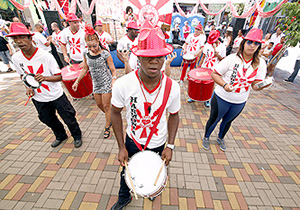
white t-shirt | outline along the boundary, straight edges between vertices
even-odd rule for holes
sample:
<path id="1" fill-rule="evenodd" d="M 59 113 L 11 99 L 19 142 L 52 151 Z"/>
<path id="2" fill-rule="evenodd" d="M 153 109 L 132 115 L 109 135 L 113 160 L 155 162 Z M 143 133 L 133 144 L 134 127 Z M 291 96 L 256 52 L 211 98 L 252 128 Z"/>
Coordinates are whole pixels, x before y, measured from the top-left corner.
<path id="1" fill-rule="evenodd" d="M 238 48 L 243 40 L 243 37 L 238 37 L 240 36 L 237 37 L 234 39 L 233 48 Z"/>
<path id="2" fill-rule="evenodd" d="M 130 49 L 134 46 L 137 46 L 138 44 L 138 38 L 136 38 L 133 40 L 132 40 L 127 36 L 129 35 L 126 35 L 122 37 L 118 42 L 117 48 L 118 52 L 120 50 L 128 50 L 130 51 L 129 56 L 129 63 L 132 63 L 129 65 L 134 65 L 135 62 L 137 62 L 137 56 L 132 53 L 131 53 Z M 138 65 L 138 69 L 139 67 L 139 63 L 137 63 Z M 132 61 L 130 60 L 133 59 Z M 132 69 L 134 69 L 133 67 Z"/>
<path id="3" fill-rule="evenodd" d="M 36 48 L 37 47 L 46 51 L 48 52 L 52 51 L 51 50 L 50 44 L 49 46 L 44 45 L 49 42 L 47 40 L 41 33 L 37 32 L 34 32 L 34 34 L 33 39 L 36 44 Z"/>
<path id="4" fill-rule="evenodd" d="M 44 76 L 49 76 L 60 75 L 61 71 L 57 63 L 52 54 L 49 53 L 41 49 L 37 48 L 35 52 L 31 58 L 26 57 L 21 50 L 16 53 L 11 57 L 17 72 L 21 75 L 25 75 L 24 71 L 27 73 L 37 74 L 38 73 Z M 63 93 L 63 88 L 62 90 L 61 82 L 53 82 L 43 81 L 40 88 L 34 90 L 35 93 L 33 97 L 36 101 L 43 102 L 47 102 L 55 100 L 60 97 Z"/>
<path id="5" fill-rule="evenodd" d="M 102 32 L 100 35 L 97 31 L 99 38 L 99 39 L 101 43 L 105 49 L 109 50 L 109 45 L 108 47 L 107 41 L 109 42 L 113 41 L 113 40 L 110 34 L 105 31 L 102 31 Z"/>
<path id="6" fill-rule="evenodd" d="M 266 73 L 266 63 L 261 57 L 259 66 L 254 70 L 251 64 L 252 60 L 246 62 L 243 58 L 242 60 L 235 54 L 231 54 L 225 58 L 217 65 L 213 69 L 217 74 L 221 75 L 223 80 L 227 83 L 232 85 L 236 89 L 231 92 L 226 92 L 222 86 L 217 85 L 215 89 L 215 93 L 220 97 L 225 100 L 232 103 L 237 103 L 237 104 L 246 102 L 249 96 L 251 84 L 255 81 L 263 81 L 265 77 Z"/>
<path id="7" fill-rule="evenodd" d="M 114 107 L 121 108 L 126 107 L 127 133 L 129 137 L 133 136 L 138 143 L 145 145 L 147 137 L 150 133 L 151 126 L 152 126 L 157 118 L 158 110 L 162 103 L 163 99 L 166 82 L 166 76 L 162 73 L 162 83 L 159 83 L 151 92 L 143 85 L 139 81 L 138 71 L 134 71 L 118 79 L 114 84 L 112 91 L 112 97 L 111 102 Z M 154 133 L 147 148 L 155 148 L 163 145 L 166 141 L 168 132 L 166 114 L 166 108 L 171 115 L 180 111 L 180 89 L 179 84 L 172 80 L 172 85 L 170 95 L 163 114 L 157 127 L 157 132 Z M 154 104 L 151 105 L 151 111 L 149 115 L 145 98 L 146 96 L 147 102 L 151 103 L 155 100 Z M 143 94 L 144 91 L 145 97 Z"/>
<path id="8" fill-rule="evenodd" d="M 279 43 L 280 43 L 280 40 L 283 35 L 284 37 L 284 34 L 282 33 L 278 36 L 277 37 L 277 33 L 276 33 L 272 34 L 272 35 L 270 39 L 270 41 L 274 43 L 273 48 Z"/>
<path id="9" fill-rule="evenodd" d="M 206 36 L 203 34 L 198 35 L 200 36 L 195 36 L 195 34 L 189 34 L 189 35 L 186 40 L 187 48 L 186 47 L 187 53 L 189 53 L 194 55 L 196 54 L 200 51 L 201 47 L 203 47 L 206 40 Z"/>
<path id="10" fill-rule="evenodd" d="M 217 64 L 219 63 L 219 59 L 214 55 L 214 49 L 212 45 L 212 44 L 207 43 L 204 45 L 203 54 L 205 55 L 205 59 L 202 65 L 202 67 L 207 68 L 211 68 Z M 226 55 L 226 48 L 224 44 L 223 43 L 219 43 L 217 47 L 216 45 L 216 50 L 220 56 L 224 58 Z"/>
<path id="11" fill-rule="evenodd" d="M 267 47 L 263 50 L 263 54 L 267 54 L 271 52 L 272 52 L 272 48 L 268 49 L 268 47 Z M 266 57 L 262 55 L 261 57 L 266 61 L 270 58 L 268 57 Z"/>
<path id="12" fill-rule="evenodd" d="M 86 47 L 86 44 L 84 39 L 85 35 L 85 34 L 84 30 L 80 28 L 76 33 L 72 33 L 69 27 L 62 31 L 61 42 L 61 43 L 65 45 L 68 43 L 70 44 L 70 50 L 69 55 L 70 53 L 70 58 L 73 60 L 79 61 L 83 61 L 83 52 Z"/>
<path id="13" fill-rule="evenodd" d="M 60 44 L 61 40 L 61 37 L 62 33 L 60 30 L 58 33 L 54 32 L 52 34 L 52 38 L 55 44 L 55 45 L 57 52 L 62 53 L 61 46 L 61 42 Z"/>

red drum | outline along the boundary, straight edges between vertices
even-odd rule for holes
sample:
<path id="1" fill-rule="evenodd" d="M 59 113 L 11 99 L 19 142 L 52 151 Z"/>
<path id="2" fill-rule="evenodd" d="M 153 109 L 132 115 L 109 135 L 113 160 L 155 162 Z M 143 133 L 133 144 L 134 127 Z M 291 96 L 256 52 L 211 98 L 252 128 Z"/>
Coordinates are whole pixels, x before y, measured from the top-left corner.
<path id="1" fill-rule="evenodd" d="M 78 85 L 77 91 L 73 91 L 72 86 L 78 77 L 80 73 L 81 69 L 79 68 L 79 64 L 73 64 L 71 67 L 69 66 L 64 67 L 62 70 L 62 80 L 65 86 L 72 97 L 78 99 L 83 98 L 92 94 L 93 90 L 93 86 L 91 77 L 88 71 L 86 75 L 85 75 Z"/>
<path id="2" fill-rule="evenodd" d="M 211 69 L 201 68 L 191 70 L 188 74 L 188 94 L 190 98 L 196 101 L 206 101 L 210 99 L 212 95 L 214 87 L 214 82 L 212 78 L 211 77 L 212 70 Z"/>
<path id="3" fill-rule="evenodd" d="M 196 59 L 195 55 L 187 53 L 188 54 L 185 54 L 182 56 L 184 64 L 185 63 L 186 64 L 190 64 L 195 62 L 196 60 Z"/>

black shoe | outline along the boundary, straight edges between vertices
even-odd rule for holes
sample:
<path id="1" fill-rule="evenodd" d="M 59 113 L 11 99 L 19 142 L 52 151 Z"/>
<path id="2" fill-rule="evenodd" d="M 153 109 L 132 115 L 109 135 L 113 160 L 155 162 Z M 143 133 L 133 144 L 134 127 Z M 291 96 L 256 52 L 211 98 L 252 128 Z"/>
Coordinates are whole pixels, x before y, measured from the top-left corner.
<path id="1" fill-rule="evenodd" d="M 13 72 L 14 70 L 12 68 L 8 68 L 7 72 Z"/>
<path id="2" fill-rule="evenodd" d="M 156 197 L 150 197 L 148 198 L 150 201 L 154 201 Z"/>
<path id="3" fill-rule="evenodd" d="M 132 199 L 132 197 L 130 197 L 130 199 L 125 202 L 122 204 L 121 204 L 117 201 L 111 208 L 110 210 L 122 210 L 123 208 L 124 207 L 130 203 Z"/>
<path id="4" fill-rule="evenodd" d="M 62 142 L 68 139 L 68 136 L 66 136 L 66 138 L 62 140 L 60 140 L 56 139 L 51 145 L 51 147 L 55 148 L 55 147 L 59 146 Z"/>
<path id="5" fill-rule="evenodd" d="M 74 143 L 75 148 L 79 148 L 82 144 L 82 140 L 80 139 L 76 139 L 75 138 Z"/>
<path id="6" fill-rule="evenodd" d="M 292 83 L 294 82 L 292 81 L 287 78 L 282 81 Z"/>

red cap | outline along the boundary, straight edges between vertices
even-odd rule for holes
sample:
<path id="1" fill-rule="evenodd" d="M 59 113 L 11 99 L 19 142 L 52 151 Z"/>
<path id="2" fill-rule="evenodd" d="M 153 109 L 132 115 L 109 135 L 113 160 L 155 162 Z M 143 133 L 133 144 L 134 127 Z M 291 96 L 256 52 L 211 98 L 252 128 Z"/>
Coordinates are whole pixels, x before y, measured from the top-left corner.
<path id="1" fill-rule="evenodd" d="M 136 56 L 147 57 L 157 57 L 164 56 L 169 54 L 173 51 L 173 47 L 171 45 L 167 44 L 166 45 L 165 37 L 161 29 L 157 26 L 154 27 L 150 22 L 149 20 L 146 20 L 142 26 L 140 34 L 138 40 L 138 46 L 134 46 L 130 49 Z"/>
<path id="2" fill-rule="evenodd" d="M 103 26 L 103 22 L 102 24 L 101 20 L 97 20 L 95 24 L 95 26 Z"/>
<path id="3" fill-rule="evenodd" d="M 132 21 L 131 23 L 130 21 L 127 25 L 127 29 L 134 29 L 139 30 L 139 28 L 136 22 Z"/>
<path id="4" fill-rule="evenodd" d="M 214 30 L 210 32 L 208 38 L 207 42 L 210 44 L 212 44 L 216 42 L 220 36 L 220 32 L 218 30 Z"/>
<path id="5" fill-rule="evenodd" d="M 263 32 L 262 30 L 257 28 L 255 28 L 251 29 L 247 34 L 245 38 L 244 36 L 244 39 L 253 41 L 257 42 L 262 43 Z"/>
<path id="6" fill-rule="evenodd" d="M 202 30 L 203 30 L 203 27 L 200 22 L 199 22 L 197 26 L 196 25 L 195 29 Z"/>
<path id="7" fill-rule="evenodd" d="M 73 13 L 69 13 L 67 16 L 67 21 L 71 22 L 72 21 L 80 21 L 80 19 Z"/>
<path id="8" fill-rule="evenodd" d="M 10 33 L 7 35 L 5 36 L 8 37 L 23 35 L 28 35 L 32 36 L 34 34 L 30 32 L 23 23 L 16 22 L 12 22 L 9 29 Z"/>

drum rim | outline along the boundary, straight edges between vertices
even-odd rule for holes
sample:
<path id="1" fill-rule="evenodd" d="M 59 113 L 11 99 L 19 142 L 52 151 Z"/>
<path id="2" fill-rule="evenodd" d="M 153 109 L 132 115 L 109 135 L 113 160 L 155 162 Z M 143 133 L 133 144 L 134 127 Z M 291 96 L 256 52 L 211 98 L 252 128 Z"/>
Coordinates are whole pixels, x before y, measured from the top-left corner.
<path id="1" fill-rule="evenodd" d="M 187 53 L 182 56 L 182 57 L 184 60 L 191 61 L 195 59 L 196 57 L 196 56 L 190 53 Z M 195 57 L 192 59 L 187 59 L 183 57 L 186 55 L 188 54 L 193 55 Z"/>
<path id="2" fill-rule="evenodd" d="M 191 72 L 198 69 L 204 69 L 211 70 L 213 73 L 213 70 L 208 68 L 195 68 L 191 70 L 188 72 L 188 79 L 191 78 L 195 80 L 202 81 L 207 81 L 214 80 L 212 78 L 208 79 L 202 79 L 196 78 L 190 75 Z"/>
<path id="3" fill-rule="evenodd" d="M 167 170 L 166 166 L 164 164 L 163 170 L 164 170 L 166 175 L 163 180 L 162 185 L 158 185 L 156 186 L 161 186 L 156 190 L 146 194 L 145 193 L 141 194 L 137 194 L 143 197 L 152 197 L 150 196 L 155 195 L 157 196 L 162 193 L 163 189 L 165 189 L 165 188 L 167 184 L 168 179 Z M 159 156 L 160 157 L 156 152 L 149 150 L 142 150 L 144 151 L 140 151 L 134 154 L 130 159 L 131 159 L 141 153 L 145 152 L 149 152 L 154 153 L 154 154 Z M 125 172 L 124 170 L 125 177 L 124 178 L 127 185 L 130 190 L 132 190 L 129 186 L 130 184 L 128 180 L 126 179 L 129 179 L 125 168 Z M 130 162 L 131 161 L 128 161 L 128 165 Z"/>
<path id="4" fill-rule="evenodd" d="M 41 82 L 37 82 L 40 84 L 36 87 L 34 87 L 27 82 L 25 78 L 28 76 L 33 76 L 34 78 L 35 74 L 31 73 L 28 73 L 24 76 L 23 76 L 22 80 L 26 87 L 33 89 L 37 89 L 40 88 L 41 84 Z"/>

